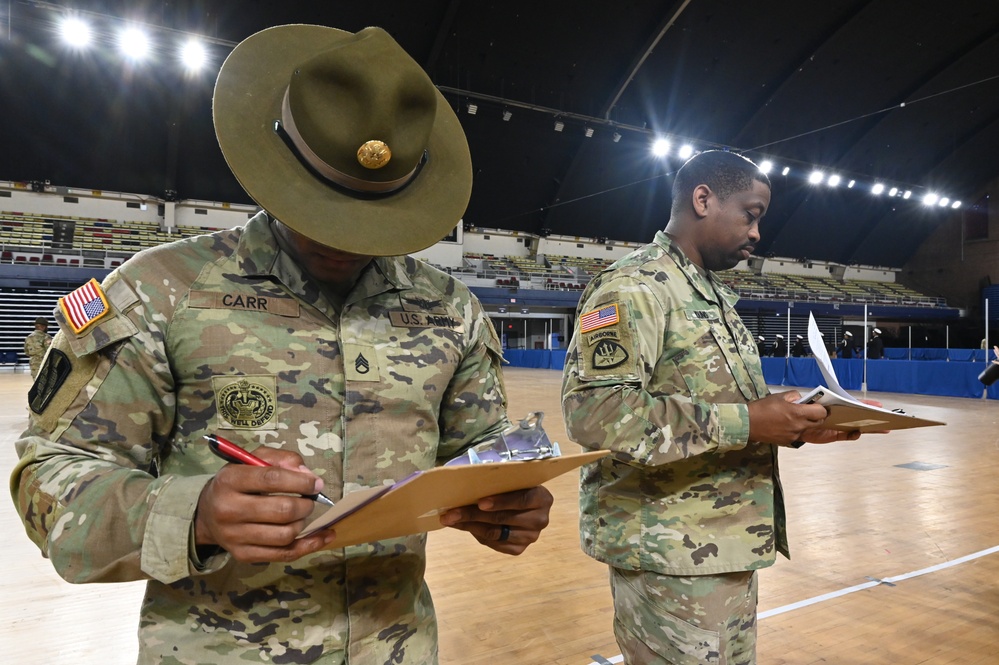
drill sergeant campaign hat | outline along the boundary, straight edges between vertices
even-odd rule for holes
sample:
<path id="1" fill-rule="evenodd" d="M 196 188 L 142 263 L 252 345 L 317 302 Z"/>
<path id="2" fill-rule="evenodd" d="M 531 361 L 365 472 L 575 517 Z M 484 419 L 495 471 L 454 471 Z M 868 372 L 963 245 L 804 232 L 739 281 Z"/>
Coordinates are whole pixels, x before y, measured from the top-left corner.
<path id="1" fill-rule="evenodd" d="M 407 254 L 433 245 L 453 229 L 466 209 L 472 183 L 471 160 L 464 133 L 454 112 L 420 66 L 382 28 L 370 27 L 354 33 L 317 25 L 281 25 L 258 32 L 237 45 L 221 67 L 213 96 L 213 115 L 217 137 L 226 162 L 243 188 L 265 211 L 295 231 L 320 244 L 355 254 L 382 256 Z"/>

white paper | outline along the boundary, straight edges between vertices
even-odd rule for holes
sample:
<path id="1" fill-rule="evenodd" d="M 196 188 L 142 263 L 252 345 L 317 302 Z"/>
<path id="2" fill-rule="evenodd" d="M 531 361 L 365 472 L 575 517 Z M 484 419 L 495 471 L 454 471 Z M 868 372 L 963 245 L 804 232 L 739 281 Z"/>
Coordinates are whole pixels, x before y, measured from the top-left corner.
<path id="1" fill-rule="evenodd" d="M 845 391 L 839 384 L 831 363 L 823 338 L 819 331 L 814 317 L 810 311 L 809 315 L 808 332 L 809 346 L 828 387 L 828 389 L 848 400 L 855 403 L 860 403 Z M 804 402 L 804 398 L 800 401 Z"/>

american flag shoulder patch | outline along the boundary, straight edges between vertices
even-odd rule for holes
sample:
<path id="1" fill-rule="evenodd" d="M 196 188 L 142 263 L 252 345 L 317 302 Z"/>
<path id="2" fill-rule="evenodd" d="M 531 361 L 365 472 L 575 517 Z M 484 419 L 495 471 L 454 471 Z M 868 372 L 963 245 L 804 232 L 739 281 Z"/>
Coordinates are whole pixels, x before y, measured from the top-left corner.
<path id="1" fill-rule="evenodd" d="M 597 329 L 616 324 L 620 321 L 618 304 L 614 303 L 582 314 L 579 321 L 580 333 L 586 333 Z"/>
<path id="2" fill-rule="evenodd" d="M 67 321 L 75 332 L 79 334 L 89 326 L 107 314 L 110 310 L 105 294 L 96 280 L 92 277 L 87 283 L 65 296 L 59 299 L 59 305 Z"/>

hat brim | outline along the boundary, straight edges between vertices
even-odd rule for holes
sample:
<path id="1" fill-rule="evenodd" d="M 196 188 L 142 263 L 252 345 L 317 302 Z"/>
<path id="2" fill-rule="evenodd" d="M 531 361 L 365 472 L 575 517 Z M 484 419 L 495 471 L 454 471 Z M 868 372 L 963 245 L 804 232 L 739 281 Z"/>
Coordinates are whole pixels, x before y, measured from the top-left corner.
<path id="1" fill-rule="evenodd" d="M 247 38 L 230 53 L 219 73 L 213 99 L 213 115 L 218 142 L 229 167 L 247 194 L 271 215 L 315 242 L 351 253 L 375 256 L 401 255 L 429 247 L 449 233 L 461 219 L 470 198 L 472 179 L 471 160 L 465 135 L 456 116 L 439 90 L 435 119 L 427 147 L 428 159 L 414 180 L 400 191 L 377 198 L 355 197 L 329 184 L 305 167 L 274 129 L 274 122 L 281 117 L 281 102 L 295 67 L 312 56 L 351 36 L 349 32 L 317 25 L 284 25 L 266 29 Z"/>

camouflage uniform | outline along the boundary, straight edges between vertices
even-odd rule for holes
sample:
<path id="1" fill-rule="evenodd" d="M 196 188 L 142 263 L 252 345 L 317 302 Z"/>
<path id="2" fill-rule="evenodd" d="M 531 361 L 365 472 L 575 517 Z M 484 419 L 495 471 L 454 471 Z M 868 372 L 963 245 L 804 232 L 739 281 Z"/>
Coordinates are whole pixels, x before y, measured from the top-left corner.
<path id="1" fill-rule="evenodd" d="M 580 300 L 576 331 L 568 349 L 563 385 L 563 411 L 569 437 L 589 449 L 609 449 L 615 454 L 581 470 L 580 523 L 582 548 L 588 555 L 617 569 L 671 576 L 707 576 L 759 569 L 774 563 L 775 551 L 787 552 L 775 446 L 749 441 L 748 402 L 768 395 L 755 341 L 733 308 L 738 296 L 711 274 L 693 265 L 662 231 L 654 242 L 630 254 L 593 279 Z M 722 662 L 698 653 L 694 644 L 688 663 Z"/>
<path id="2" fill-rule="evenodd" d="M 112 311 L 77 336 L 59 313 L 61 330 L 30 398 L 32 422 L 17 444 L 21 459 L 12 477 L 12 491 L 28 532 L 62 577 L 72 582 L 148 580 L 139 629 L 141 663 L 382 663 L 423 665 L 437 662 L 436 620 L 424 579 L 426 534 L 315 553 L 289 564 L 240 564 L 223 552 L 200 560 L 193 544 L 193 516 L 201 490 L 222 464 L 201 439 L 213 431 L 252 449 L 258 444 L 293 450 L 325 481 L 325 493 L 335 500 L 348 492 L 404 477 L 498 434 L 507 426 L 498 341 L 478 302 L 460 282 L 411 258 L 375 258 L 343 303 L 335 303 L 278 247 L 266 216 L 260 213 L 246 227 L 185 240 L 143 252 L 107 278 L 104 288 Z"/>
<path id="3" fill-rule="evenodd" d="M 48 334 L 41 330 L 35 330 L 25 338 L 24 347 L 24 353 L 29 357 L 29 365 L 32 378 L 36 377 L 44 356 L 52 341 Z"/>

